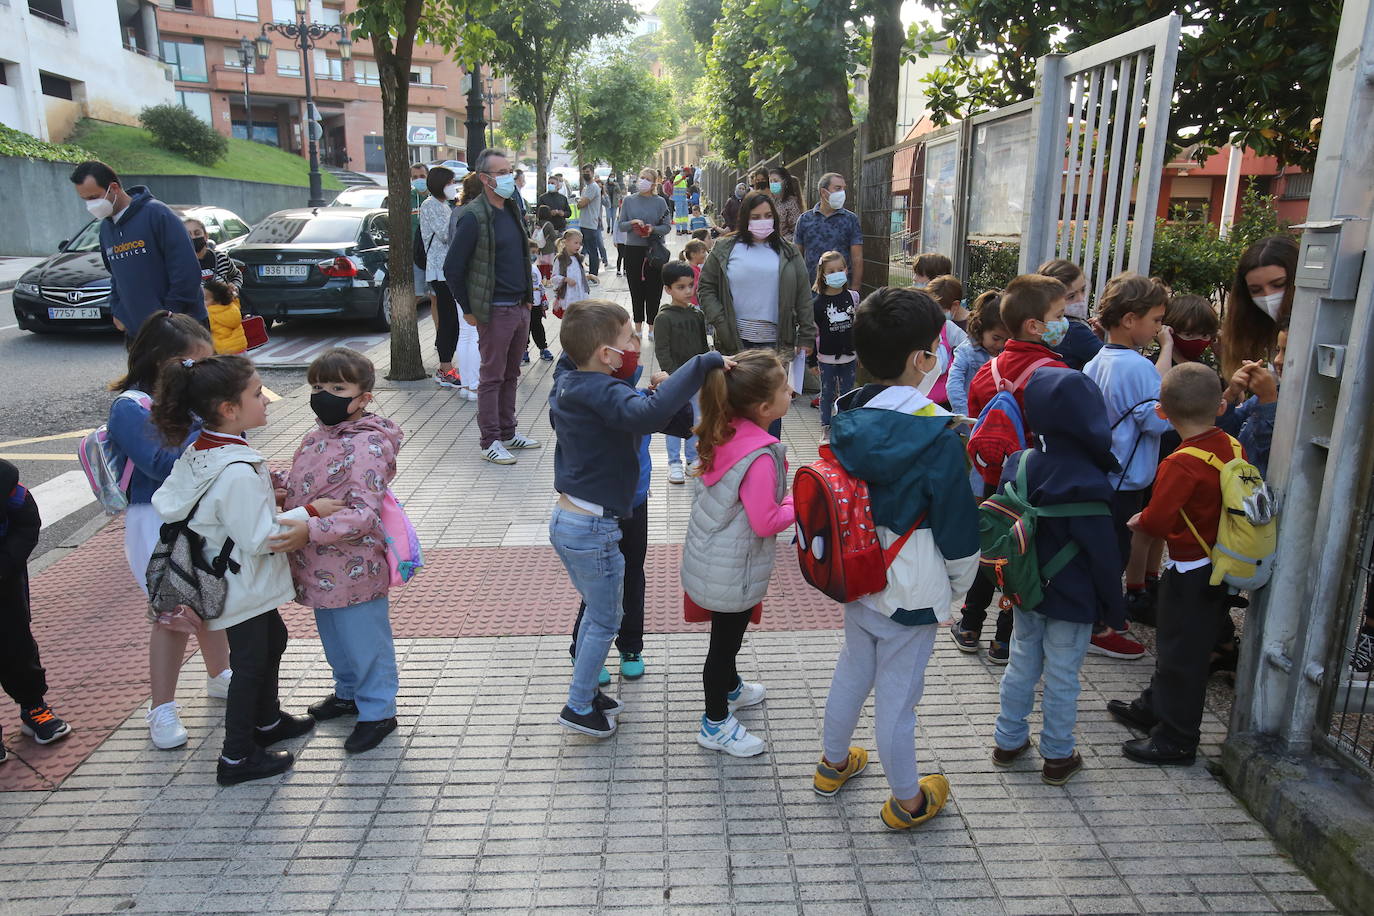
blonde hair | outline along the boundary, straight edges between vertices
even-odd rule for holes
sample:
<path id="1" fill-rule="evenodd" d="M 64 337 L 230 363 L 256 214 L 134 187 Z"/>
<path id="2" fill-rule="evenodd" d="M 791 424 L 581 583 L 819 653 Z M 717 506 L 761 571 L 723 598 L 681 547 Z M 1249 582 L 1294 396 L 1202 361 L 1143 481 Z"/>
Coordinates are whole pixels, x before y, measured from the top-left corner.
<path id="1" fill-rule="evenodd" d="M 813 286 L 813 290 L 818 293 L 829 286 L 824 281 L 825 264 L 838 259 L 847 270 L 849 265 L 843 254 L 835 250 L 830 250 L 823 253 L 817 261 L 816 277 Z"/>
<path id="2" fill-rule="evenodd" d="M 779 388 L 787 384 L 787 374 L 777 354 L 771 350 L 754 349 L 741 352 L 733 357 L 737 365 L 727 373 L 724 369 L 712 369 L 707 375 L 700 393 L 701 418 L 694 430 L 698 437 L 699 474 L 711 470 L 715 450 L 733 437 L 731 422 L 738 417 L 745 416 L 772 398 Z"/>
<path id="3" fill-rule="evenodd" d="M 692 254 L 697 253 L 705 254 L 709 252 L 709 247 L 705 241 L 694 238 L 686 243 L 680 254 L 680 260 L 689 261 Z"/>
<path id="4" fill-rule="evenodd" d="M 583 237 L 581 232 L 577 228 L 567 228 L 556 242 L 557 258 L 561 272 L 565 275 L 568 266 L 572 259 L 576 258 L 580 266 L 583 266 L 581 251 L 575 254 L 567 252 L 567 243 L 574 238 L 580 241 Z"/>
<path id="5" fill-rule="evenodd" d="M 963 297 L 963 287 L 961 282 L 955 275 L 946 274 L 931 279 L 926 288 L 926 292 L 935 299 L 945 311 L 949 311 L 959 304 Z"/>

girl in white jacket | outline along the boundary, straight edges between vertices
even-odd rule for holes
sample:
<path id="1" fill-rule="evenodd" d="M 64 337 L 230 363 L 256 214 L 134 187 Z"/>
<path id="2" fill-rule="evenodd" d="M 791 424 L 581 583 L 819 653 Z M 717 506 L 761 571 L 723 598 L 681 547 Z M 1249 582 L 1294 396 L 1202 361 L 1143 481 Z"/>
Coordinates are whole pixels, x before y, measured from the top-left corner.
<path id="1" fill-rule="evenodd" d="M 306 518 L 336 512 L 338 501 L 325 500 L 279 515 L 264 457 L 248 446 L 243 433 L 266 425 L 267 398 L 252 361 L 240 356 L 214 356 L 200 360 L 185 359 L 167 364 L 160 374 L 151 418 L 166 444 L 179 445 L 187 440 L 194 417 L 203 418 L 202 431 L 176 462 L 151 501 L 165 523 L 190 519 L 190 528 L 206 540 L 207 561 L 219 555 L 227 540 L 233 539 L 223 614 L 207 622 L 209 629 L 227 631 L 233 675 L 227 697 L 224 746 L 217 770 L 218 783 L 228 785 L 282 773 L 294 762 L 290 752 L 265 750 L 270 744 L 310 732 L 315 721 L 308 716 L 291 716 L 280 709 L 278 698 L 278 667 L 287 642 L 287 630 L 276 608 L 294 599 L 294 587 L 285 552 L 304 546 L 308 538 Z"/>

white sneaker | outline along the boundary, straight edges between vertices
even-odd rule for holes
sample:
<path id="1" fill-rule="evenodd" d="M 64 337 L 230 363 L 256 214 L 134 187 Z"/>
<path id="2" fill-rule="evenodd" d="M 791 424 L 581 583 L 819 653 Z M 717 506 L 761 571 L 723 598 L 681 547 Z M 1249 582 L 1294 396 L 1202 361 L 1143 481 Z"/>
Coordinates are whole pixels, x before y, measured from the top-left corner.
<path id="1" fill-rule="evenodd" d="M 715 730 L 711 731 L 704 716 L 697 737 L 697 743 L 707 749 L 721 751 L 736 757 L 751 757 L 762 753 L 766 747 L 765 742 L 760 738 L 749 733 L 732 714 Z"/>
<path id="2" fill-rule="evenodd" d="M 206 692 L 208 697 L 216 699 L 227 699 L 232 673 L 232 669 L 226 669 L 216 676 L 207 678 L 207 687 Z"/>
<path id="3" fill-rule="evenodd" d="M 506 449 L 530 449 L 543 447 L 541 442 L 527 437 L 523 434 L 517 432 L 511 439 L 502 440 L 501 443 Z"/>
<path id="4" fill-rule="evenodd" d="M 500 465 L 513 465 L 517 460 L 506 448 L 500 440 L 494 442 L 481 453 L 484 459 Z"/>
<path id="5" fill-rule="evenodd" d="M 680 485 L 685 483 L 685 475 L 684 468 L 681 462 L 670 462 L 668 468 L 668 482 L 671 484 L 676 484 Z"/>
<path id="6" fill-rule="evenodd" d="M 654 333 L 651 327 L 647 332 L 646 340 L 653 341 L 654 339 Z"/>
<path id="7" fill-rule="evenodd" d="M 188 733 L 180 721 L 178 714 L 179 705 L 174 702 L 169 702 L 150 709 L 145 718 L 149 725 L 151 741 L 158 749 L 172 749 L 184 745 L 188 739 Z"/>
<path id="8" fill-rule="evenodd" d="M 460 394 L 464 399 L 474 402 L 478 400 L 478 395 L 476 389 L 464 387 L 460 390 Z"/>
<path id="9" fill-rule="evenodd" d="M 732 712 L 737 709 L 749 707 L 759 704 L 765 699 L 766 693 L 765 686 L 760 683 L 742 682 L 737 689 L 738 693 L 732 693 L 728 698 L 728 706 Z"/>

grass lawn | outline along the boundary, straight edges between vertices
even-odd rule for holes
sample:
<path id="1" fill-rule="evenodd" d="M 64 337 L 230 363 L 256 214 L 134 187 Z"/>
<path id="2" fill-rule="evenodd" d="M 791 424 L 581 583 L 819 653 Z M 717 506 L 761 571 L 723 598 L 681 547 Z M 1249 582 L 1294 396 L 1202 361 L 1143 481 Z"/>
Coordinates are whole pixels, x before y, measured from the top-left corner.
<path id="1" fill-rule="evenodd" d="M 308 186 L 308 163 L 304 158 L 264 144 L 230 137 L 227 155 L 212 166 L 204 166 L 154 145 L 151 134 L 140 128 L 86 119 L 80 122 L 69 141 L 91 151 L 117 171 L 138 174 L 199 175 L 304 187 Z M 323 188 L 338 189 L 343 186 L 329 172 L 322 172 Z"/>

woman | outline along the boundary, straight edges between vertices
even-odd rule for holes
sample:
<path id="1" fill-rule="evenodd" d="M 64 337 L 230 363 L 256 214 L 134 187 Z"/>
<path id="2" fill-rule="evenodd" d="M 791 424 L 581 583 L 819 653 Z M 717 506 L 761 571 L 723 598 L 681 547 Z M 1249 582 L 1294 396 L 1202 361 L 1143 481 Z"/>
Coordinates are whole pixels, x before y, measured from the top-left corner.
<path id="1" fill-rule="evenodd" d="M 196 255 L 201 267 L 202 280 L 215 279 L 228 285 L 236 297 L 242 284 L 242 273 L 229 256 L 215 249 L 202 222 L 194 218 L 188 218 L 183 221 L 194 246 Z"/>
<path id="2" fill-rule="evenodd" d="M 755 191 L 744 197 L 734 234 L 721 237 L 712 249 L 702 269 L 698 290 L 699 301 L 708 323 L 715 327 L 715 348 L 727 356 L 748 349 L 775 349 L 789 369 L 796 352 L 811 353 L 816 333 L 808 273 L 798 249 L 782 239 L 775 202 L 767 193 Z M 781 430 L 780 420 L 771 425 L 769 431 L 776 436 Z"/>
<path id="3" fill-rule="evenodd" d="M 802 211 L 799 181 L 783 166 L 776 166 L 770 170 L 768 189 L 775 201 L 780 221 L 780 233 L 786 242 L 792 243 L 796 226 Z"/>
<path id="4" fill-rule="evenodd" d="M 1276 346 L 1280 322 L 1289 318 L 1293 299 L 1293 285 L 1299 250 L 1297 242 L 1288 236 L 1270 236 L 1249 246 L 1240 258 L 1232 291 L 1228 299 L 1221 334 L 1223 379 L 1231 379 L 1244 360 L 1267 360 Z"/>
<path id="5" fill-rule="evenodd" d="M 439 363 L 434 376 L 435 382 L 442 387 L 458 390 L 463 397 L 467 397 L 462 379 L 466 375 L 470 388 L 475 388 L 476 356 L 476 328 L 469 328 L 472 362 L 465 364 L 463 373 L 453 367 L 453 359 L 460 340 L 460 326 L 469 327 L 459 320 L 458 306 L 446 282 L 443 270 L 450 242 L 449 235 L 453 205 L 459 193 L 459 185 L 455 173 L 446 167 L 438 166 L 429 170 L 426 179 L 427 196 L 420 206 L 420 241 L 425 251 L 425 278 L 434 295 L 432 312 L 435 328 L 435 342 Z"/>
<path id="6" fill-rule="evenodd" d="M 752 190 L 762 192 L 768 190 L 769 174 L 767 170 L 761 167 L 751 173 L 750 184 Z"/>
<path id="7" fill-rule="evenodd" d="M 650 267 L 647 258 L 654 235 L 661 241 L 672 229 L 672 212 L 670 206 L 655 190 L 655 169 L 645 168 L 640 173 L 635 194 L 626 196 L 622 202 L 618 228 L 625 233 L 624 268 L 631 295 L 632 309 L 637 332 L 641 331 L 647 318 L 649 339 L 652 339 L 653 327 L 662 293 L 661 273 L 659 269 Z"/>

